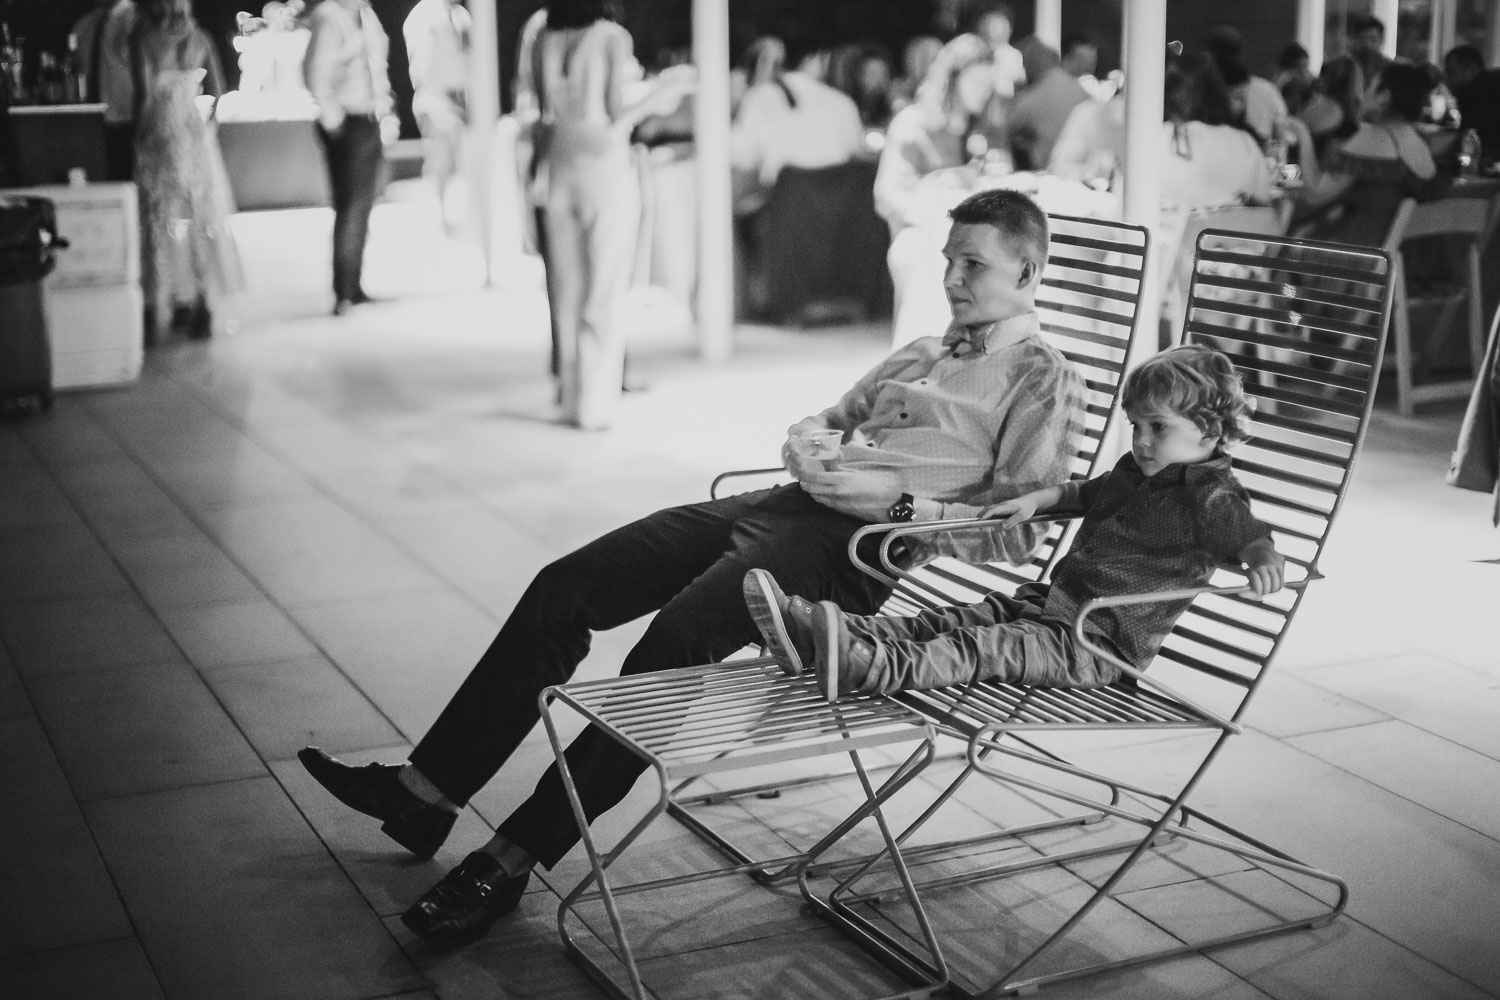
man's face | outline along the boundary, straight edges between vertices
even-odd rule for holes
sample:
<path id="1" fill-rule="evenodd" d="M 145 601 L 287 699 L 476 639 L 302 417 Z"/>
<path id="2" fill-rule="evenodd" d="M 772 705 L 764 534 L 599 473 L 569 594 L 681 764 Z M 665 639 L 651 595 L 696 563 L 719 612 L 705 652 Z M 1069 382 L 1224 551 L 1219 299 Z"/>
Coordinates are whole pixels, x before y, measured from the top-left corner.
<path id="1" fill-rule="evenodd" d="M 992 225 L 954 223 L 943 251 L 946 262 L 944 286 L 954 321 L 963 326 L 975 326 L 1021 315 L 1032 310 L 1034 286 L 1038 277 L 1037 268 L 1019 258 L 1009 250 L 998 229 Z"/>
<path id="2" fill-rule="evenodd" d="M 1374 27 L 1364 29 L 1354 34 L 1351 40 L 1351 46 L 1356 52 L 1365 53 L 1372 53 L 1379 52 L 1382 46 L 1384 38 L 1383 31 Z"/>
<path id="3" fill-rule="evenodd" d="M 1063 60 L 1063 68 L 1071 75 L 1075 77 L 1088 75 L 1092 76 L 1096 72 L 1098 57 L 1098 51 L 1096 47 L 1090 44 L 1077 44 Z"/>
<path id="4" fill-rule="evenodd" d="M 1009 44 L 1012 33 L 1012 26 L 1008 17 L 998 12 L 990 12 L 983 17 L 978 24 L 976 33 L 980 35 L 992 48 L 999 48 Z"/>
<path id="5" fill-rule="evenodd" d="M 1478 75 L 1478 70 L 1471 65 L 1459 59 L 1445 59 L 1444 68 L 1445 81 L 1451 89 L 1463 87 Z"/>

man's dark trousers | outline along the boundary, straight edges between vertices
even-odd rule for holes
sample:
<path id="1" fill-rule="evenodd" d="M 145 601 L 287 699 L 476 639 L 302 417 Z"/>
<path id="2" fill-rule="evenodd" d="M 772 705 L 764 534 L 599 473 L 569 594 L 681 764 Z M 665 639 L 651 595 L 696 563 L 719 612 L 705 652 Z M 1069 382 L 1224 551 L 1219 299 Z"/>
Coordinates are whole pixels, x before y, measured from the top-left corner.
<path id="1" fill-rule="evenodd" d="M 464 803 L 491 779 L 540 718 L 537 697 L 544 688 L 567 681 L 589 649 L 591 632 L 616 627 L 656 610 L 656 617 L 622 664 L 622 675 L 719 661 L 760 637 L 743 600 L 743 578 L 750 568 L 768 569 L 788 594 L 835 601 L 853 613 L 872 614 L 888 595 L 888 588 L 851 567 L 847 554 L 848 538 L 866 522 L 822 507 L 794 485 L 660 511 L 609 533 L 544 568 L 532 582 L 496 638 L 411 755 L 411 762 L 454 802 Z M 555 764 L 543 777 L 532 795 L 498 830 L 550 869 L 579 839 L 579 833 Z M 646 765 L 591 726 L 567 748 L 568 762 L 590 821 L 622 800 Z"/>
<path id="2" fill-rule="evenodd" d="M 330 133 L 320 125 L 319 135 L 324 147 L 335 214 L 333 233 L 333 289 L 337 299 L 355 301 L 363 296 L 362 265 L 370 215 L 377 197 L 377 189 L 383 157 L 379 125 L 373 115 L 348 115 L 336 132 Z"/>

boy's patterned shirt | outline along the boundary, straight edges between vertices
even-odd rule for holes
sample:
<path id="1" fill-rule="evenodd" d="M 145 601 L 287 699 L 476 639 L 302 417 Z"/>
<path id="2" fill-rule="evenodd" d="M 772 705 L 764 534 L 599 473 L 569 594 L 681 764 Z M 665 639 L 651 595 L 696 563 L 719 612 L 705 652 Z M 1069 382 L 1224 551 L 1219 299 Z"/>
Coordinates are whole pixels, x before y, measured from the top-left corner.
<path id="1" fill-rule="evenodd" d="M 1083 509 L 1083 521 L 1072 547 L 1055 568 L 1050 584 L 1028 584 L 1016 596 L 1038 607 L 1041 618 L 1071 622 L 1079 606 L 1096 597 L 1197 587 L 1207 584 L 1217 566 L 1240 564 L 1239 554 L 1250 542 L 1270 536 L 1268 527 L 1252 515 L 1246 490 L 1232 475 L 1228 455 L 1189 465 L 1173 465 L 1148 478 L 1128 452 L 1101 478 L 1066 485 L 1061 509 Z M 1149 663 L 1190 600 L 1103 608 L 1091 614 L 1085 630 L 1108 640 L 1126 661 L 1142 669 Z"/>

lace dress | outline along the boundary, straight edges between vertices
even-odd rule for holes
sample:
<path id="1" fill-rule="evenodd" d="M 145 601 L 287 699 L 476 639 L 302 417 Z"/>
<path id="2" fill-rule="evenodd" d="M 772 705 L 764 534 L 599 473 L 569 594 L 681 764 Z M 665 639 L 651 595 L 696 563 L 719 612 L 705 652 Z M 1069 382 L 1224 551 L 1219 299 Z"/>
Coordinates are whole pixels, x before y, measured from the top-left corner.
<path id="1" fill-rule="evenodd" d="M 190 305 L 201 299 L 211 307 L 218 297 L 236 292 L 242 285 L 240 261 L 229 225 L 234 203 L 215 134 L 196 107 L 203 69 L 158 69 L 146 80 L 136 138 L 136 180 L 140 192 L 144 295 L 160 325 L 170 317 L 174 305 Z"/>

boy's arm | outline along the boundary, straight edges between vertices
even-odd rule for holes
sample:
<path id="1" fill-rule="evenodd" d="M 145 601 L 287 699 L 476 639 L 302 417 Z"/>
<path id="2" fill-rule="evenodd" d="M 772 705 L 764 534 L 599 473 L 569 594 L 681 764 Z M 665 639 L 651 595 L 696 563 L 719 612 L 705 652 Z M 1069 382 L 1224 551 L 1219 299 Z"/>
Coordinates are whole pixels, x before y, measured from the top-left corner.
<path id="1" fill-rule="evenodd" d="M 1038 514 L 1049 513 L 1064 509 L 1072 509 L 1077 505 L 1068 501 L 1070 495 L 1076 500 L 1077 490 L 1071 482 L 1043 488 L 984 508 L 978 516 L 1002 521 L 1002 527 L 1010 528 Z"/>

